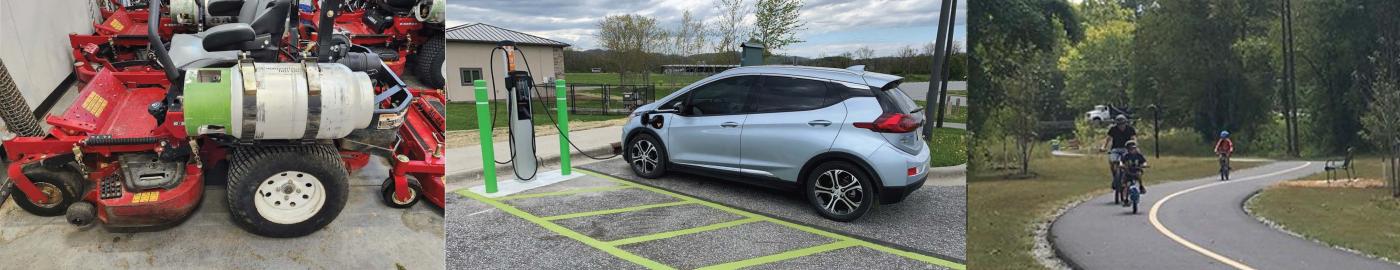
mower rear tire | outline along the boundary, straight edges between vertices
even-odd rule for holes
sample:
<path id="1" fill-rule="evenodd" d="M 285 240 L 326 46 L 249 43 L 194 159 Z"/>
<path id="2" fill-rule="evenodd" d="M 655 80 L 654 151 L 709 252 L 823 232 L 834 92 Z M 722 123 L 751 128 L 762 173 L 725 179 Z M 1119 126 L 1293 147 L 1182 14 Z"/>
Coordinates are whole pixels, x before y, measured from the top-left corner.
<path id="1" fill-rule="evenodd" d="M 443 89 L 445 85 L 445 80 L 443 72 L 444 58 L 445 53 L 444 48 L 445 44 L 442 36 L 436 36 L 431 38 L 421 46 L 414 57 L 415 67 L 414 72 L 419 81 L 428 87 L 436 89 Z"/>
<path id="2" fill-rule="evenodd" d="M 409 208 L 416 204 L 421 198 L 422 190 L 421 185 L 417 179 L 411 176 L 406 176 L 408 181 L 410 197 L 407 201 L 401 201 L 396 199 L 394 195 L 396 192 L 392 174 L 381 184 L 381 197 L 384 203 L 389 206 L 395 208 Z"/>
<path id="3" fill-rule="evenodd" d="M 329 145 L 313 145 L 309 146 L 251 146 L 234 149 L 231 155 L 227 189 L 227 200 L 233 220 L 245 230 L 258 235 L 281 238 L 305 236 L 319 230 L 334 220 L 345 206 L 349 194 L 348 174 L 336 148 Z"/>
<path id="4" fill-rule="evenodd" d="M 48 203 L 38 204 L 31 201 L 26 194 L 15 187 L 12 191 L 16 204 L 26 211 L 34 215 L 47 217 L 65 215 L 68 207 L 79 200 L 78 195 L 79 186 L 83 177 L 76 172 L 59 169 L 42 167 L 36 167 L 23 172 L 41 192 L 52 198 Z"/>

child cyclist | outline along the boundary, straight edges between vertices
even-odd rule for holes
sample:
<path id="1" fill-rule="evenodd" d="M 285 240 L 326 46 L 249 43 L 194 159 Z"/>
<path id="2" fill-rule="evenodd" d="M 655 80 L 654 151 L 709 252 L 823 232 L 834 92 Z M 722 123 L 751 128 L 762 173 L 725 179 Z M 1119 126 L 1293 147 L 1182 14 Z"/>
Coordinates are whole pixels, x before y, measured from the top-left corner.
<path id="1" fill-rule="evenodd" d="M 1230 162 L 1230 158 L 1233 153 L 1233 142 L 1229 137 L 1230 133 L 1227 131 L 1221 131 L 1218 140 L 1215 145 L 1215 152 L 1219 158 L 1221 174 L 1221 180 L 1229 180 Z"/>
<path id="2" fill-rule="evenodd" d="M 1147 158 L 1138 150 L 1138 143 L 1134 140 L 1126 143 L 1127 152 L 1121 159 L 1124 178 L 1121 187 L 1124 194 L 1128 194 L 1127 189 L 1132 186 L 1131 182 L 1136 182 L 1140 194 L 1147 194 L 1145 186 L 1142 182 L 1142 175 L 1147 164 Z M 1122 205 L 1126 207 L 1131 205 L 1128 200 L 1124 200 Z"/>

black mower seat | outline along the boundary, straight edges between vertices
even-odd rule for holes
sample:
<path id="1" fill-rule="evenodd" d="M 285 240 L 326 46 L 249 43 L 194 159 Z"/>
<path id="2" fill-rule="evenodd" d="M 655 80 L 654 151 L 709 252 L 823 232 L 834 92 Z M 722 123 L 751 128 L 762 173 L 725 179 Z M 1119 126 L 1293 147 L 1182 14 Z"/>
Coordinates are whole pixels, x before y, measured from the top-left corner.
<path id="1" fill-rule="evenodd" d="M 210 28 L 202 33 L 173 35 L 169 52 L 172 61 L 179 69 L 187 69 L 214 66 L 223 63 L 231 63 L 236 62 L 238 55 L 243 48 L 255 45 L 257 38 L 250 25 L 238 23 L 221 25 Z"/>
<path id="2" fill-rule="evenodd" d="M 240 16 L 257 14 L 254 19 L 250 19 L 253 23 L 232 23 L 215 26 L 196 34 L 176 35 L 171 39 L 170 54 L 172 62 L 180 69 L 200 68 L 236 62 L 240 51 L 276 50 L 283 40 L 284 30 L 292 8 L 292 0 L 250 0 L 244 4 L 245 12 L 240 12 Z M 246 11 L 249 6 L 260 7 L 255 13 Z"/>

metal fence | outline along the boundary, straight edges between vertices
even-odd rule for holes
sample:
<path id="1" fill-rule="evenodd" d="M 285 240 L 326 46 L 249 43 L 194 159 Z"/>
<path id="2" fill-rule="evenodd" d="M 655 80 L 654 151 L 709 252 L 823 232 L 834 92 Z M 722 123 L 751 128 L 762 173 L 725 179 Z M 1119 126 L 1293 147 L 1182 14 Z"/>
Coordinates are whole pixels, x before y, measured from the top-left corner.
<path id="1" fill-rule="evenodd" d="M 616 85 L 594 84 L 567 84 L 567 88 L 570 114 L 595 115 L 626 115 L 639 106 L 653 102 L 657 97 L 657 87 L 653 85 Z"/>

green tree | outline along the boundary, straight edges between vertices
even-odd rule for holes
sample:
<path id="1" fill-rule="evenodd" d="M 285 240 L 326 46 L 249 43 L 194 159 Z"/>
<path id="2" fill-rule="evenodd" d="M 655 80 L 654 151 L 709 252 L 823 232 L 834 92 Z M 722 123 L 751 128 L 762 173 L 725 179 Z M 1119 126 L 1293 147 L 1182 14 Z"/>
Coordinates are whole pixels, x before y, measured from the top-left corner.
<path id="1" fill-rule="evenodd" d="M 1135 28 L 1133 11 L 1109 0 L 1089 0 L 1080 4 L 1077 10 L 1084 15 L 1086 31 L 1084 40 L 1070 48 L 1062 58 L 1066 72 L 1066 96 L 1069 107 L 1078 110 L 1084 110 L 1096 105 L 1106 104 L 1127 105 L 1131 81 L 1130 67 L 1133 54 L 1133 43 Z"/>
<path id="2" fill-rule="evenodd" d="M 797 32 L 804 29 L 805 23 L 800 19 L 800 14 L 803 4 L 801 0 L 758 0 L 755 4 L 755 13 L 756 21 L 750 37 L 766 47 L 766 52 L 779 50 L 791 44 L 805 42 L 795 36 Z"/>
<path id="3" fill-rule="evenodd" d="M 1373 97 L 1366 81 L 1358 80 L 1356 74 L 1373 74 L 1376 63 L 1368 59 L 1376 51 L 1387 47 L 1381 40 L 1400 40 L 1400 26 L 1400 1 L 1384 0 L 1316 0 L 1312 1 L 1295 1 L 1295 30 L 1297 38 L 1297 70 L 1299 94 L 1302 98 L 1298 105 L 1306 111 L 1305 117 L 1315 126 L 1309 129 L 1324 153 L 1338 153 L 1349 147 L 1365 147 L 1360 134 L 1363 128 L 1361 118 L 1368 113 L 1367 106 Z"/>
<path id="4" fill-rule="evenodd" d="M 1276 91 L 1270 83 L 1251 83 L 1250 76 L 1273 82 L 1271 73 L 1251 74 L 1249 70 L 1269 69 L 1268 55 L 1266 41 L 1253 38 L 1267 35 L 1270 25 L 1259 23 L 1249 15 L 1262 16 L 1268 14 L 1254 9 L 1270 6 L 1258 4 L 1268 0 L 1183 0 L 1156 2 L 1140 16 L 1134 41 L 1132 98 L 1134 106 L 1140 108 L 1147 104 L 1158 104 L 1163 107 L 1163 124 L 1169 127 L 1192 127 L 1203 139 L 1212 138 L 1220 129 L 1249 136 L 1263 123 L 1267 123 L 1274 104 L 1272 99 Z"/>
<path id="5" fill-rule="evenodd" d="M 608 16 L 598 23 L 599 30 L 596 35 L 601 47 L 609 51 L 616 71 L 622 75 L 625 84 L 641 83 L 649 79 L 648 75 L 655 58 L 655 53 L 661 51 L 667 43 L 667 36 L 666 31 L 656 24 L 655 19 L 641 15 L 628 14 Z"/>

